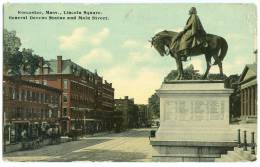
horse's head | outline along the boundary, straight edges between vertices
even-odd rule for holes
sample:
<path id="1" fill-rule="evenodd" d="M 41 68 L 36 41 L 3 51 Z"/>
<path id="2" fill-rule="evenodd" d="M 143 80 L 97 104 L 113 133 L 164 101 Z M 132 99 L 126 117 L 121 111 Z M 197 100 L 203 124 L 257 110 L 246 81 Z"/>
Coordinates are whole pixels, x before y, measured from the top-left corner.
<path id="1" fill-rule="evenodd" d="M 162 57 L 163 56 L 166 54 L 164 41 L 162 37 L 163 36 L 161 36 L 157 34 L 153 37 L 152 36 L 152 40 L 149 42 L 151 42 L 151 46 L 155 46 L 154 47 Z"/>
<path id="2" fill-rule="evenodd" d="M 163 30 L 165 31 L 162 31 L 154 35 L 156 36 L 152 37 L 152 40 L 148 42 L 151 42 L 151 46 L 155 46 L 153 47 L 158 51 L 161 56 L 163 56 L 167 53 L 165 49 L 165 47 L 169 47 L 170 44 L 172 39 L 175 35 L 174 36 L 175 32 L 170 32 L 172 31 Z"/>

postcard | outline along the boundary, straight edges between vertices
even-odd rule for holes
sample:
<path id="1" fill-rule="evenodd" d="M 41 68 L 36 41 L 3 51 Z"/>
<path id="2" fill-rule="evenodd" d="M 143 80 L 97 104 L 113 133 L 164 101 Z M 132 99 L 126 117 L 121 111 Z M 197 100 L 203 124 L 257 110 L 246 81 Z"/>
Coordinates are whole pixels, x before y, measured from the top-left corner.
<path id="1" fill-rule="evenodd" d="M 104 3 L 3 3 L 3 100 L 3 145 L 3 161 L 16 162 L 153 162 L 244 162 L 256 161 L 257 152 L 257 6 L 252 3 L 124 3 L 118 4 Z"/>

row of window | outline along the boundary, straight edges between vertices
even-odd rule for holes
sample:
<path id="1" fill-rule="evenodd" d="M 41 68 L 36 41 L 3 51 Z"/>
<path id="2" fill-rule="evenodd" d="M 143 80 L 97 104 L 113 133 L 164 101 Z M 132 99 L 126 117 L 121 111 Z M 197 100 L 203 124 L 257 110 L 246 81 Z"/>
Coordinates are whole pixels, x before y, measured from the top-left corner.
<path id="1" fill-rule="evenodd" d="M 59 96 L 57 95 L 51 95 L 47 93 L 43 93 L 32 91 L 33 90 L 16 89 L 12 87 L 4 87 L 4 97 L 8 99 L 23 101 L 28 101 L 41 103 L 45 103 L 58 104 L 59 102 Z"/>
<path id="2" fill-rule="evenodd" d="M 45 109 L 32 108 L 16 107 L 14 108 L 5 108 L 4 113 L 5 111 L 5 117 L 8 119 L 15 119 L 19 118 L 23 119 L 36 118 L 41 119 L 52 118 L 56 118 L 58 117 L 58 113 L 57 109 L 56 111 L 54 110 L 45 108 Z"/>
<path id="3" fill-rule="evenodd" d="M 74 82 L 71 82 L 71 90 L 74 92 L 80 92 L 81 94 L 85 94 L 89 95 L 94 94 L 95 90 L 94 92 L 94 89 L 86 86 L 84 86 Z"/>
<path id="4" fill-rule="evenodd" d="M 94 97 L 82 96 L 75 94 L 73 95 L 71 95 L 71 100 L 74 101 L 79 101 L 83 103 L 94 103 L 95 102 Z"/>
<path id="5" fill-rule="evenodd" d="M 31 82 L 35 83 L 40 84 L 40 81 L 38 80 L 28 80 Z M 47 84 L 47 80 L 43 80 L 43 85 L 47 85 L 45 86 L 49 85 Z"/>

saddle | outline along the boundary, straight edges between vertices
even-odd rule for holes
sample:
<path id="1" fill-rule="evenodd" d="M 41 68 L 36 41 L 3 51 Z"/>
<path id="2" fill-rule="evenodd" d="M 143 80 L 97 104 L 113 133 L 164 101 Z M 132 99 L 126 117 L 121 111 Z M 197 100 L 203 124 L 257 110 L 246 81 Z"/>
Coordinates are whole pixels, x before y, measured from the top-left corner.
<path id="1" fill-rule="evenodd" d="M 182 37 L 181 35 L 178 35 L 174 40 L 171 47 L 171 50 L 174 50 L 175 53 L 180 56 L 182 61 L 187 61 L 187 57 L 191 55 L 189 54 L 193 52 L 195 48 L 200 47 L 204 47 L 204 48 L 208 47 L 208 43 L 204 40 L 196 45 L 191 47 L 187 47 L 186 49 L 180 49 L 180 48 Z M 192 44 L 184 44 L 186 45 L 190 45 Z M 184 41 L 186 42 L 188 43 L 188 41 Z"/>

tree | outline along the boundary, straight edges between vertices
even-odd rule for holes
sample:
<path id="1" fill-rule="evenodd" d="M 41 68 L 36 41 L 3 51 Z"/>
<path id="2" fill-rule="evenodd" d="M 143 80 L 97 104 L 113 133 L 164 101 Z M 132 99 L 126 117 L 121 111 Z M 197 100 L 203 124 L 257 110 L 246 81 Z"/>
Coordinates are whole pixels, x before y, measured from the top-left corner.
<path id="1" fill-rule="evenodd" d="M 230 97 L 230 117 L 233 118 L 239 118 L 241 114 L 240 112 L 241 110 L 240 104 L 241 106 L 240 95 L 239 80 L 240 76 L 238 75 L 231 75 L 225 79 L 224 83 L 226 88 L 230 88 L 234 90 Z M 230 120 L 233 121 L 232 119 Z"/>
<path id="2" fill-rule="evenodd" d="M 148 107 L 149 111 L 152 115 L 153 118 L 159 118 L 160 116 L 160 103 L 158 95 L 155 93 L 149 98 L 148 103 Z"/>
<path id="3" fill-rule="evenodd" d="M 20 38 L 16 36 L 16 32 L 14 31 L 9 31 L 5 29 L 4 30 L 4 37 L 3 41 L 4 45 L 3 47 L 4 51 L 3 55 L 4 65 L 4 74 L 15 76 L 21 76 L 21 71 L 23 71 L 28 73 L 33 76 L 35 72 L 39 66 L 40 61 L 40 57 L 38 55 L 34 54 L 32 49 L 27 49 L 23 48 L 22 51 L 19 51 L 21 46 L 21 42 Z"/>
<path id="4" fill-rule="evenodd" d="M 16 32 L 14 31 L 10 31 L 10 32 L 5 29 L 4 28 L 3 41 L 3 60 L 4 72 L 13 75 L 18 75 L 21 73 L 19 72 L 21 61 L 22 63 L 22 58 L 20 53 L 19 50 L 21 45 L 21 41 L 19 37 L 16 36 Z"/>
<path id="5" fill-rule="evenodd" d="M 137 127 L 138 121 L 138 115 L 139 109 L 137 105 L 135 104 L 131 104 L 129 107 L 128 113 L 129 115 L 129 127 L 131 128 L 133 128 Z"/>
<path id="6" fill-rule="evenodd" d="M 35 71 L 40 67 L 40 57 L 38 55 L 34 54 L 33 55 L 33 50 L 31 49 L 26 49 L 24 47 L 21 53 L 23 58 L 22 65 L 22 67 L 23 71 L 29 73 L 30 75 L 34 75 Z"/>
<path id="7" fill-rule="evenodd" d="M 21 41 L 19 37 L 16 36 L 16 32 L 15 31 L 11 31 L 9 32 L 8 30 L 4 29 L 3 40 L 4 59 L 4 63 L 6 63 L 8 57 L 16 53 L 19 49 L 21 45 Z"/>
<path id="8" fill-rule="evenodd" d="M 198 73 L 198 70 L 195 70 L 193 65 L 191 63 L 191 65 L 184 69 L 184 79 L 187 80 L 197 80 L 201 79 L 201 74 Z M 177 78 L 178 72 L 177 70 L 173 70 L 165 77 L 165 81 L 168 81 L 175 80 L 176 76 Z"/>
<path id="9" fill-rule="evenodd" d="M 208 76 L 208 79 L 211 80 L 224 80 L 228 78 L 224 73 L 222 77 L 221 74 L 217 73 L 217 74 L 210 73 Z"/>

